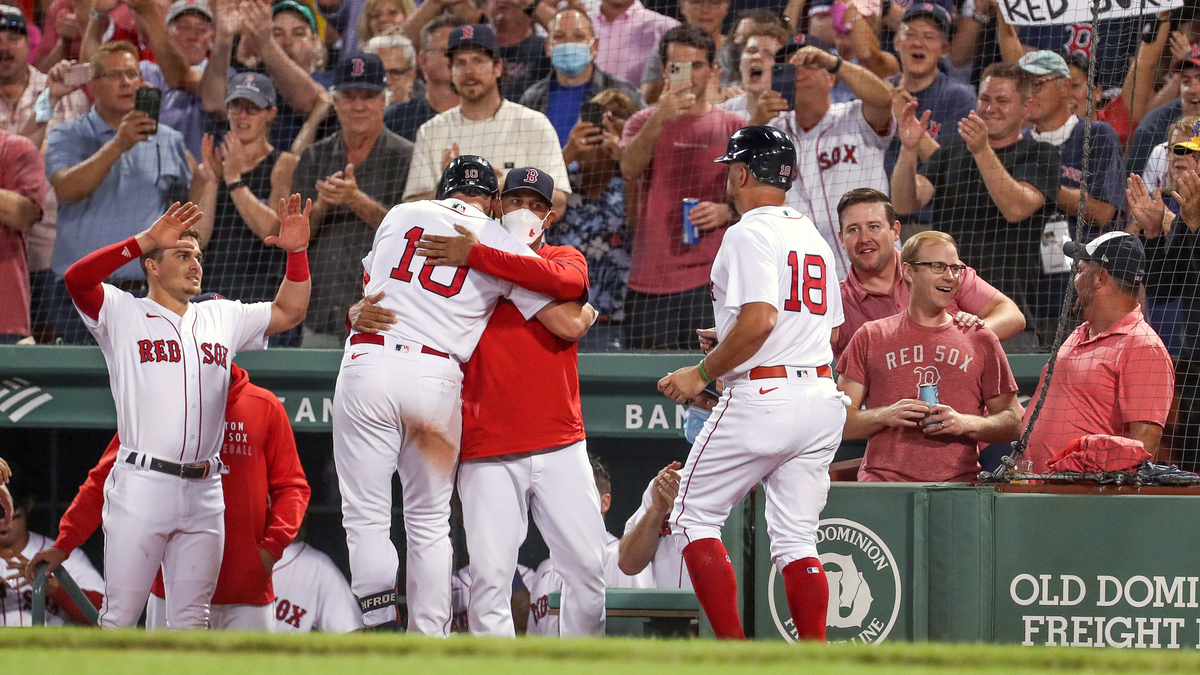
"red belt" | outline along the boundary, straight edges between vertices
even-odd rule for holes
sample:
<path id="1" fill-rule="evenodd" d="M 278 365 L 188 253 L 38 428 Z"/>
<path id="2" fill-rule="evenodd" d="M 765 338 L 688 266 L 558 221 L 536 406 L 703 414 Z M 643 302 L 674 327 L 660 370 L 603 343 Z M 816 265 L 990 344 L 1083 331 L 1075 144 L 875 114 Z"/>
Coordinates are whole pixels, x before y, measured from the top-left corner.
<path id="1" fill-rule="evenodd" d="M 749 375 L 749 379 L 753 380 L 775 378 L 783 378 L 787 377 L 788 367 L 784 366 L 760 366 L 750 370 Z M 820 377 L 832 379 L 833 373 L 831 366 L 826 365 L 815 367 L 818 377 Z"/>
<path id="2" fill-rule="evenodd" d="M 350 345 L 365 344 L 385 345 L 384 336 L 376 334 L 356 333 L 350 337 Z M 450 359 L 450 355 L 446 353 L 426 346 L 421 346 L 421 354 L 431 355 L 443 358 Z"/>

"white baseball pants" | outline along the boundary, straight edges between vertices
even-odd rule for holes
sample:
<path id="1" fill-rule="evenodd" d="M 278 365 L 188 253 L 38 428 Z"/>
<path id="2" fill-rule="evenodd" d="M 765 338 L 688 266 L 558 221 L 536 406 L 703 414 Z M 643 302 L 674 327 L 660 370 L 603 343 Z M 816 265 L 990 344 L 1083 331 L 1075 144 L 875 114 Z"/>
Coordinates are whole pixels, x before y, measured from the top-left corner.
<path id="1" fill-rule="evenodd" d="M 732 508 L 760 481 L 764 484 L 766 501 L 765 514 L 773 561 L 781 569 L 794 560 L 818 556 L 815 540 L 819 517 L 826 503 L 829 485 L 828 468 L 841 441 L 846 416 L 844 398 L 829 378 L 800 379 L 792 375 L 788 377 L 738 381 L 727 388 L 696 440 L 681 474 L 680 488 L 669 520 L 673 534 L 679 539 L 680 551 L 694 540 L 721 537 L 721 529 Z"/>
<path id="2" fill-rule="evenodd" d="M 450 581 L 453 557 L 449 523 L 453 485 L 452 470 L 461 436 L 461 370 L 453 360 L 421 353 L 419 346 L 401 351 L 390 337 L 385 345 L 360 344 L 347 349 L 337 382 L 333 408 L 334 455 L 342 501 L 343 524 L 347 534 L 352 590 L 359 599 L 396 588 L 399 561 L 397 551 L 391 540 L 392 512 L 392 474 L 399 473 L 402 490 L 403 519 L 407 541 L 406 586 L 409 631 L 438 636 L 448 635 L 451 615 Z M 452 448 L 443 471 L 436 468 L 426 458 L 428 434 L 417 430 L 433 432 Z M 395 607 L 384 607 L 363 613 L 363 626 L 373 626 L 399 618 Z"/>
<path id="3" fill-rule="evenodd" d="M 255 632 L 274 632 L 275 622 L 273 602 L 266 605 L 229 604 L 211 604 L 209 619 L 210 629 Z M 165 630 L 170 628 L 166 615 L 166 599 L 151 594 L 147 603 L 145 627 L 148 630 Z"/>
<path id="4" fill-rule="evenodd" d="M 460 463 L 458 484 L 472 578 L 468 616 L 471 634 L 514 637 L 515 631 L 511 610 L 511 590 L 519 549 L 526 536 L 530 511 L 550 550 L 555 568 L 564 580 L 559 632 L 563 636 L 603 635 L 605 626 L 605 586 L 603 574 L 603 554 L 606 541 L 604 524 L 585 440 L 568 446 L 526 454 L 468 460 Z"/>
<path id="5" fill-rule="evenodd" d="M 104 487 L 103 526 L 105 537 L 104 563 L 105 591 L 99 621 L 101 628 L 135 627 L 146 604 L 155 577 L 161 566 L 166 591 L 165 614 L 171 626 L 180 629 L 202 629 L 208 627 L 211 597 L 214 592 L 222 558 L 224 537 L 224 500 L 219 474 L 200 479 L 187 480 L 125 464 L 126 451 L 123 447 Z"/>

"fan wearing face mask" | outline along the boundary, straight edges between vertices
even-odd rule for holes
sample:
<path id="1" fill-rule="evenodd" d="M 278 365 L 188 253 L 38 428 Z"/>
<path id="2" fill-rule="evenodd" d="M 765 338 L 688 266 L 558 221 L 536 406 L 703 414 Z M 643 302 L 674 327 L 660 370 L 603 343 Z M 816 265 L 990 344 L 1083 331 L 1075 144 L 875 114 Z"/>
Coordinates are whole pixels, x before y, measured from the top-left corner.
<path id="1" fill-rule="evenodd" d="M 565 587 L 558 632 L 564 636 L 603 635 L 605 623 L 603 553 L 607 540 L 598 493 L 589 460 L 580 404 L 576 343 L 558 338 L 536 321 L 528 322 L 510 302 L 501 299 L 464 370 L 461 450 L 458 481 L 470 563 L 471 590 L 468 608 L 468 628 L 473 635 L 512 636 L 515 631 L 510 602 L 518 550 L 526 535 L 530 510 L 549 548 Z M 456 228 L 462 237 L 424 236 L 416 249 L 427 265 L 468 267 L 562 301 L 582 303 L 584 315 L 596 316 L 586 301 L 589 293 L 587 262 L 573 247 L 543 245 L 544 228 L 556 217 L 552 207 L 554 180 L 540 168 L 526 167 L 509 170 L 498 201 L 493 203 L 504 227 L 538 253 L 537 257 L 510 254 L 482 245 L 466 228 Z M 391 321 L 382 308 L 364 306 L 353 324 L 357 331 L 372 328 L 362 320 Z"/>

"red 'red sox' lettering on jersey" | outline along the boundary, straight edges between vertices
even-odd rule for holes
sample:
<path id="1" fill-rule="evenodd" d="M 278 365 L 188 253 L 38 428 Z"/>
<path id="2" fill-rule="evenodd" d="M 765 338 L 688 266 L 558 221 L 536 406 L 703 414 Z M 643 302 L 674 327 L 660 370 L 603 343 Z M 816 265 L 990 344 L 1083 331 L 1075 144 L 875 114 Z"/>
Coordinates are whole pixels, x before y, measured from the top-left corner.
<path id="1" fill-rule="evenodd" d="M 286 599 L 281 598 L 277 600 L 275 614 L 277 620 L 287 624 L 297 629 L 301 628 L 301 621 L 308 611 L 296 604 L 293 604 Z"/>
<path id="2" fill-rule="evenodd" d="M 221 344 L 215 343 L 202 343 L 200 347 L 203 354 L 202 364 L 215 364 L 223 368 L 228 368 L 228 359 L 229 349 Z"/>
<path id="3" fill-rule="evenodd" d="M 138 341 L 140 363 L 155 362 L 168 362 L 175 363 L 181 361 L 181 349 L 177 340 L 154 340 L 144 339 Z"/>
<path id="4" fill-rule="evenodd" d="M 827 151 L 823 151 L 818 154 L 818 166 L 821 171 L 825 171 L 840 163 L 846 163 L 859 164 L 855 154 L 857 150 L 857 145 L 842 144 Z"/>

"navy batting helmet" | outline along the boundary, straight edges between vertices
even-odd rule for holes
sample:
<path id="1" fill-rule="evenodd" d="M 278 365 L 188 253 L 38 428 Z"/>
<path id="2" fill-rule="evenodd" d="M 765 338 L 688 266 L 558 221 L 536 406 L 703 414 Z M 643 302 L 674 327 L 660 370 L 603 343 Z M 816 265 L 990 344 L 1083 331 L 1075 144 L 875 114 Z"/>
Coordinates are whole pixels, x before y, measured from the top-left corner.
<path id="1" fill-rule="evenodd" d="M 793 143 L 783 131 L 769 126 L 747 126 L 735 132 L 729 139 L 726 154 L 713 161 L 721 163 L 741 162 L 747 165 L 752 175 L 759 181 L 785 190 L 789 188 L 794 176 L 796 160 L 796 151 Z"/>
<path id="2" fill-rule="evenodd" d="M 496 174 L 492 166 L 485 158 L 475 155 L 460 155 L 452 160 L 443 171 L 437 190 L 436 199 L 445 199 L 453 193 L 469 187 L 473 187 L 493 197 L 499 192 L 499 188 Z"/>

